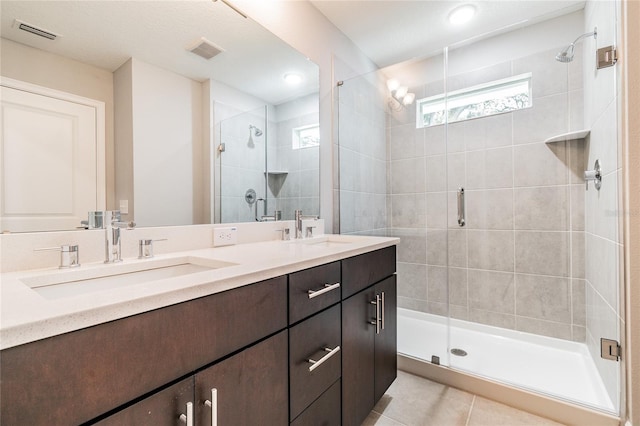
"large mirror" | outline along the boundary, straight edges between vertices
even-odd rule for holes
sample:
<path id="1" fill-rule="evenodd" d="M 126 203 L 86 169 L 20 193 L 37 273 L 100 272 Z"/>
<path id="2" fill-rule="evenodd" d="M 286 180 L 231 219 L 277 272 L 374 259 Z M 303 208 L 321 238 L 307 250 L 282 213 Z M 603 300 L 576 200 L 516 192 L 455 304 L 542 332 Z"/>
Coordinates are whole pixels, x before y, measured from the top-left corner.
<path id="1" fill-rule="evenodd" d="M 135 221 L 140 227 L 281 219 L 292 219 L 295 208 L 314 215 L 319 213 L 318 66 L 265 29 L 222 1 L 1 1 L 2 140 L 0 146 L 1 187 L 0 218 L 3 232 L 40 231 L 77 228 L 88 211 L 106 209 L 121 210 L 124 219 Z"/>

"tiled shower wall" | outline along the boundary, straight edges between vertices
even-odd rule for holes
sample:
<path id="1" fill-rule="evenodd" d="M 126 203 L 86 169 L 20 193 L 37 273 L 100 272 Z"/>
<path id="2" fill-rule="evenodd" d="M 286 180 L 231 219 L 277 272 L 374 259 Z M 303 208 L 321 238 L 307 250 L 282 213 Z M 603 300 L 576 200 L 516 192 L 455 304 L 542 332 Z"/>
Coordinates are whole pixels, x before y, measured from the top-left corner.
<path id="1" fill-rule="evenodd" d="M 344 234 L 385 235 L 387 222 L 387 152 L 385 133 L 385 124 L 384 95 L 379 89 L 382 83 L 373 72 L 372 74 L 350 80 L 339 88 L 339 180 L 340 184 L 339 211 L 340 232 Z"/>
<path id="2" fill-rule="evenodd" d="M 217 132 L 221 142 L 225 144 L 224 152 L 215 151 L 220 161 L 220 196 L 219 200 L 221 222 L 226 223 L 255 221 L 255 205 L 248 204 L 245 200 L 245 192 L 252 188 L 260 199 L 265 197 L 264 169 L 265 165 L 265 135 L 270 133 L 265 131 L 265 112 L 264 108 L 244 113 L 232 107 L 217 102 L 216 109 L 219 116 L 230 117 L 221 121 L 217 126 Z M 250 124 L 264 131 L 262 136 L 255 136 L 249 129 Z"/>
<path id="3" fill-rule="evenodd" d="M 582 175 L 585 165 L 585 140 L 578 140 L 545 144 L 544 140 L 552 136 L 583 128 L 582 66 L 579 54 L 570 65 L 554 61 L 555 49 L 450 76 L 446 81 L 449 91 L 528 72 L 532 73 L 533 107 L 520 111 L 417 130 L 414 111 L 392 112 L 387 116 L 389 145 L 389 234 L 402 238 L 399 248 L 399 306 L 506 328 L 579 341 L 585 341 L 584 220 L 584 186 Z M 418 99 L 444 92 L 442 80 L 411 87 Z M 457 226 L 456 193 L 459 186 L 466 192 L 466 227 Z M 465 53 L 453 51 L 450 57 Z"/>
<path id="4" fill-rule="evenodd" d="M 293 101 L 291 105 L 280 105 L 275 108 L 275 113 L 277 134 L 275 150 L 269 150 L 269 170 L 287 173 L 277 174 L 270 174 L 268 182 L 268 189 L 270 193 L 270 201 L 268 214 L 272 214 L 273 209 L 282 210 L 282 220 L 293 220 L 295 209 L 301 209 L 305 215 L 319 215 L 319 150 L 318 146 L 298 149 L 293 149 L 292 144 L 293 129 L 304 126 L 315 125 L 319 123 L 318 108 L 318 94 L 309 97 L 309 102 L 315 106 L 315 111 L 311 112 L 302 111 L 296 114 L 280 117 L 284 109 L 301 110 L 295 106 L 300 101 Z"/>

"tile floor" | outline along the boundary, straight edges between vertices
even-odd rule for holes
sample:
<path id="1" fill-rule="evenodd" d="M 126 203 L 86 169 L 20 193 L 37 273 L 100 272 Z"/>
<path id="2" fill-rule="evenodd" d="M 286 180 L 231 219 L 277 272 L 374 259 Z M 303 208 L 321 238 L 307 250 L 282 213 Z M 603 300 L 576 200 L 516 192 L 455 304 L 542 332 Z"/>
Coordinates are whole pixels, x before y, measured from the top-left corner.
<path id="1" fill-rule="evenodd" d="M 475 395 L 404 372 L 398 370 L 398 377 L 365 421 L 362 426 L 498 426 L 544 426 L 561 425 L 555 422 Z"/>

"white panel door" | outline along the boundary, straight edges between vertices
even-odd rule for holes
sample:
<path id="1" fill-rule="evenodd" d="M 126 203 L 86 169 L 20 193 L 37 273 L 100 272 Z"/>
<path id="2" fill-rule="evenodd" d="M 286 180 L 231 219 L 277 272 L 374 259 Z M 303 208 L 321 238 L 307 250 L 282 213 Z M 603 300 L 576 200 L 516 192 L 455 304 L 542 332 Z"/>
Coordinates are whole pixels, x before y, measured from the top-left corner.
<path id="1" fill-rule="evenodd" d="M 102 204 L 98 199 L 97 130 L 96 109 L 90 106 L 3 86 L 1 90 L 0 175 L 1 179 L 0 216 L 1 231 L 16 232 L 74 229 L 80 225 L 81 220 L 86 220 L 88 211 L 95 210 Z"/>

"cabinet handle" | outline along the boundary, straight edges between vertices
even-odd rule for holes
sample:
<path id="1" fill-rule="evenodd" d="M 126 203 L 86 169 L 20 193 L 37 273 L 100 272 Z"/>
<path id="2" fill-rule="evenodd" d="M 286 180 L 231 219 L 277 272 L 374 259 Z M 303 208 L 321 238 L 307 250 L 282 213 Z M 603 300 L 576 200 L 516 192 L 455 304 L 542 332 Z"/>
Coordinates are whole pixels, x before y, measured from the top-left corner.
<path id="1" fill-rule="evenodd" d="M 193 403 L 189 401 L 186 405 L 186 414 L 181 414 L 180 417 L 181 422 L 186 423 L 186 426 L 193 426 Z"/>
<path id="2" fill-rule="evenodd" d="M 309 359 L 306 361 L 312 364 L 309 368 L 309 372 L 312 372 L 314 370 L 338 352 L 340 351 L 340 346 L 336 346 L 334 349 L 326 348 L 326 347 L 322 349 L 328 353 L 318 360 Z"/>
<path id="3" fill-rule="evenodd" d="M 332 284 L 324 284 L 324 288 L 323 288 L 319 290 L 308 290 L 308 298 L 311 299 L 330 291 L 341 287 L 339 282 L 336 283 Z"/>
<path id="4" fill-rule="evenodd" d="M 381 296 L 377 294 L 376 295 L 376 299 L 369 302 L 374 305 L 375 305 L 376 309 L 376 312 L 375 319 L 369 322 L 371 324 L 376 326 L 376 334 L 380 334 L 380 329 L 381 324 L 379 312 L 381 305 Z"/>
<path id="5" fill-rule="evenodd" d="M 211 426 L 216 426 L 218 425 L 217 418 L 217 389 L 212 387 L 211 392 L 211 400 L 206 400 L 204 401 L 204 405 L 211 408 Z"/>
<path id="6" fill-rule="evenodd" d="M 385 303 L 385 292 L 381 292 L 381 306 L 380 310 L 381 314 L 381 330 L 384 330 L 385 328 L 385 308 L 386 310 Z"/>

